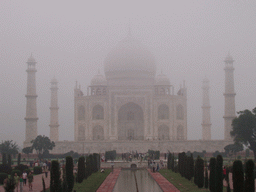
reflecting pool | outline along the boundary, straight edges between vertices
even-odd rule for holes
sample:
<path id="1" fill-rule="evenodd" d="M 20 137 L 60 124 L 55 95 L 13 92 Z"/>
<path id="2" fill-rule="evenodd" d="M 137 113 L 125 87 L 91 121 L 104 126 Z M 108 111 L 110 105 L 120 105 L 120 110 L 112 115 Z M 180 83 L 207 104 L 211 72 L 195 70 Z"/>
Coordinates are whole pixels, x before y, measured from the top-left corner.
<path id="1" fill-rule="evenodd" d="M 120 174 L 118 178 L 115 186 L 113 192 L 162 192 L 161 188 L 159 186 L 146 169 L 142 169 L 138 170 L 121 170 Z"/>

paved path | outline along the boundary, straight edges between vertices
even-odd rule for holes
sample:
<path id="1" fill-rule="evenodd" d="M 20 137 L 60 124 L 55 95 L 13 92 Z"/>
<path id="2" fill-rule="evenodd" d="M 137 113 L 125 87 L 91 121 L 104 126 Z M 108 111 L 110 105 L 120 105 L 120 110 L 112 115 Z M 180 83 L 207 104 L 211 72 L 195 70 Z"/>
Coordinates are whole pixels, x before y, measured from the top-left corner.
<path id="1" fill-rule="evenodd" d="M 158 172 L 151 172 L 151 171 L 149 168 L 148 171 L 150 174 L 158 184 L 163 191 L 166 192 L 181 192 L 172 184 L 164 177 Z"/>
<path id="2" fill-rule="evenodd" d="M 36 175 L 34 176 L 34 180 L 32 184 L 33 184 L 33 190 L 31 191 L 29 191 L 28 182 L 26 186 L 23 186 L 23 192 L 41 192 L 43 189 L 42 180 L 42 176 L 44 177 L 45 181 L 46 190 L 48 187 L 49 189 L 50 183 L 50 171 L 48 171 L 48 176 L 49 177 L 45 178 L 45 174 L 44 173 L 42 174 Z M 3 187 L 4 186 L 0 186 L 0 192 L 4 192 L 5 191 Z M 18 192 L 20 192 L 20 188 L 18 191 Z M 17 191 L 18 190 L 15 190 L 15 192 Z"/>
<path id="3" fill-rule="evenodd" d="M 121 171 L 121 169 L 114 169 L 114 172 L 109 174 L 102 184 L 101 185 L 97 191 L 98 192 L 108 192 L 113 191 L 115 185 L 118 177 Z"/>

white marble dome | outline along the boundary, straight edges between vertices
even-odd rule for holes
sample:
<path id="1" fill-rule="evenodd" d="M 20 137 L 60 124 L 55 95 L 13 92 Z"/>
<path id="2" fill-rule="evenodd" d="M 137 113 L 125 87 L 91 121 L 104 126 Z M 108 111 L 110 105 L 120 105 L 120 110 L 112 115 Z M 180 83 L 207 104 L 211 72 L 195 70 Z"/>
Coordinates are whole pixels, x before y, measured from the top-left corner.
<path id="1" fill-rule="evenodd" d="M 99 71 L 98 70 L 98 74 L 97 74 L 92 78 L 91 82 L 91 86 L 106 86 L 107 84 L 107 82 L 105 78 L 102 74 L 101 75 Z"/>
<path id="2" fill-rule="evenodd" d="M 112 79 L 133 78 L 137 79 L 138 78 L 143 79 L 154 78 L 156 73 L 155 59 L 151 52 L 143 45 L 129 34 L 126 38 L 119 42 L 109 53 L 105 59 L 104 66 L 105 75 L 107 80 Z"/>
<path id="3" fill-rule="evenodd" d="M 162 72 L 158 75 L 157 76 L 155 80 L 155 85 L 170 85 L 170 81 L 168 77 L 164 74 Z"/>

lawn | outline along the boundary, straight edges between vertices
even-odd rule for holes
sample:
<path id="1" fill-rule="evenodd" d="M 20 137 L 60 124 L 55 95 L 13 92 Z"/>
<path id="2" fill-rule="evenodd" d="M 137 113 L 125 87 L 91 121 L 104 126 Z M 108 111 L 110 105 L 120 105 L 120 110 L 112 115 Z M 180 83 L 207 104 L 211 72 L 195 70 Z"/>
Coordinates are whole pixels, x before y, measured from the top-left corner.
<path id="1" fill-rule="evenodd" d="M 172 172 L 171 170 L 165 169 L 161 169 L 159 172 L 170 182 L 178 189 L 182 192 L 209 192 L 209 190 L 204 188 L 200 189 L 191 181 L 189 181 L 183 177 L 181 177 L 179 173 Z M 224 187 L 223 190 L 224 192 L 226 191 L 226 187 Z"/>
<path id="2" fill-rule="evenodd" d="M 111 171 L 111 169 L 105 169 L 105 173 L 101 173 L 101 172 L 94 173 L 89 177 L 81 183 L 75 183 L 73 190 L 76 190 L 76 192 L 93 192 L 97 190 Z"/>

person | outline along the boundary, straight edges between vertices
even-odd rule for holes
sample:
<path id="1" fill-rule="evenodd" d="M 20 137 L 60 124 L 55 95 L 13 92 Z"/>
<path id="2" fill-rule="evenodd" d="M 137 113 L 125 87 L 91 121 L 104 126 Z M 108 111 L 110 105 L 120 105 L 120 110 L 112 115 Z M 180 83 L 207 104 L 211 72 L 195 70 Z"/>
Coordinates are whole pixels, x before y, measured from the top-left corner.
<path id="1" fill-rule="evenodd" d="M 16 174 L 18 173 L 15 173 L 14 177 L 15 183 L 15 187 L 17 190 L 17 192 L 18 192 L 19 182 L 20 177 Z"/>
<path id="2" fill-rule="evenodd" d="M 29 190 L 32 190 L 32 188 L 33 176 L 31 172 L 30 171 L 28 177 L 27 175 L 29 186 Z"/>
<path id="3" fill-rule="evenodd" d="M 157 163 L 157 166 L 156 171 L 159 172 L 159 163 Z"/>
<path id="4" fill-rule="evenodd" d="M 223 170 L 223 179 L 227 178 L 226 177 L 226 169 L 224 165 Z"/>
<path id="5" fill-rule="evenodd" d="M 22 175 L 23 182 L 23 186 L 24 184 L 26 187 L 27 175 L 26 171 L 24 171 Z"/>
<path id="6" fill-rule="evenodd" d="M 20 192 L 24 191 L 23 190 L 23 178 L 24 177 L 20 176 L 20 181 L 19 179 L 20 185 Z"/>

